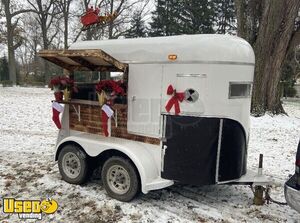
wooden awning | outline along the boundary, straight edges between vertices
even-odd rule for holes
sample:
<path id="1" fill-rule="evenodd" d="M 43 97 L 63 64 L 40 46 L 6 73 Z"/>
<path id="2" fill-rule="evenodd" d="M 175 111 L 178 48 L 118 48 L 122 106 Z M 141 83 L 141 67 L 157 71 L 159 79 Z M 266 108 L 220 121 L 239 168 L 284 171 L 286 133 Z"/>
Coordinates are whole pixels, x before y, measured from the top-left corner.
<path id="1" fill-rule="evenodd" d="M 86 49 L 84 50 L 43 50 L 39 51 L 38 55 L 43 58 L 61 67 L 70 71 L 119 71 L 124 72 L 128 66 L 128 64 L 120 62 L 108 54 L 103 51 L 99 49 Z"/>

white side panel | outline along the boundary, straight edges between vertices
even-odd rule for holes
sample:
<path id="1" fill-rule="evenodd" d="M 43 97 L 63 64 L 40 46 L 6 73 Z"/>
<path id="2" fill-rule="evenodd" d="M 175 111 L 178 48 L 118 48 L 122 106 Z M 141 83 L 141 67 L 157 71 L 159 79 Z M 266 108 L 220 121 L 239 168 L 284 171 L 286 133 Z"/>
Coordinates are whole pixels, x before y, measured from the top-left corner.
<path id="1" fill-rule="evenodd" d="M 165 106 L 168 100 L 170 100 L 171 96 L 167 95 L 167 88 L 169 84 L 172 84 L 174 88 L 176 88 L 177 92 L 183 92 L 188 88 L 193 88 L 199 92 L 199 100 L 195 103 L 184 101 L 180 103 L 181 115 L 193 115 L 205 117 L 221 117 L 235 120 L 241 123 L 245 129 L 247 136 L 249 131 L 250 107 L 251 101 L 251 97 L 247 98 L 229 99 L 229 82 L 253 82 L 254 66 L 245 66 L 233 64 L 232 65 L 216 64 L 171 64 L 169 65 L 164 65 L 163 74 L 162 99 L 161 110 L 162 113 L 166 113 Z M 174 114 L 174 109 L 173 107 L 170 114 Z"/>
<path id="2" fill-rule="evenodd" d="M 142 64 L 137 65 L 130 65 L 129 68 L 128 100 L 128 120 L 127 127 L 129 132 L 136 134 L 155 137 L 160 137 L 160 102 L 161 94 L 162 72 L 162 65 Z"/>
<path id="3" fill-rule="evenodd" d="M 167 89 L 170 84 L 176 89 L 176 92 L 183 92 L 188 89 L 192 89 L 196 90 L 199 94 L 199 99 L 194 102 L 188 102 L 184 100 L 180 105 L 181 113 L 188 115 L 190 114 L 195 115 L 199 115 L 203 114 L 205 110 L 205 106 L 203 101 L 207 96 L 207 74 L 202 72 L 202 71 L 197 64 L 184 64 L 180 65 L 176 64 L 170 65 L 164 65 L 163 74 L 162 99 L 163 98 L 162 108 L 162 112 L 166 112 L 165 107 L 166 103 L 170 100 L 172 96 L 167 95 Z M 174 105 L 170 112 L 172 115 L 174 112 Z"/>

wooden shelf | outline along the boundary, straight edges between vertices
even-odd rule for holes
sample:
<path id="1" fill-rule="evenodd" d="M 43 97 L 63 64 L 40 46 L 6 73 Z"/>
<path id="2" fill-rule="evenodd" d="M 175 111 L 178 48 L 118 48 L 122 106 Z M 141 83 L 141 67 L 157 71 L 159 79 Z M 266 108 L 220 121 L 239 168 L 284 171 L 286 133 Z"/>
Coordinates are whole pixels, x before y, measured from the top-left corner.
<path id="1" fill-rule="evenodd" d="M 77 105 L 86 105 L 99 106 L 100 108 L 100 105 L 98 101 L 83 100 L 75 99 L 76 100 L 72 99 L 74 100 L 71 99 L 70 101 L 57 101 L 53 100 L 52 102 L 57 102 L 62 104 Z"/>

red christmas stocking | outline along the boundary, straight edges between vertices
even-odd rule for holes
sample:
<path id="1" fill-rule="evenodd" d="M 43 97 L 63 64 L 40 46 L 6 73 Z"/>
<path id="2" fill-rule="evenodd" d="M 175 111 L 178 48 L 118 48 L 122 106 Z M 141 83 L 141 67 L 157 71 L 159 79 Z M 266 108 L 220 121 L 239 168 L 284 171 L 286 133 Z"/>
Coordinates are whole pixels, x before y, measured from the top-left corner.
<path id="1" fill-rule="evenodd" d="M 109 135 L 108 130 L 108 121 L 109 117 L 107 115 L 103 110 L 101 113 L 101 119 L 103 132 L 106 137 Z"/>
<path id="2" fill-rule="evenodd" d="M 63 106 L 56 102 L 53 102 L 52 104 L 52 108 L 53 114 L 52 119 L 59 130 L 60 128 L 61 130 L 61 123 L 59 118 L 59 114 L 63 111 Z"/>
<path id="3" fill-rule="evenodd" d="M 108 105 L 105 104 L 102 106 L 101 119 L 103 132 L 106 137 L 108 137 L 109 134 L 108 129 L 108 119 L 113 116 L 114 112 L 113 111 Z"/>

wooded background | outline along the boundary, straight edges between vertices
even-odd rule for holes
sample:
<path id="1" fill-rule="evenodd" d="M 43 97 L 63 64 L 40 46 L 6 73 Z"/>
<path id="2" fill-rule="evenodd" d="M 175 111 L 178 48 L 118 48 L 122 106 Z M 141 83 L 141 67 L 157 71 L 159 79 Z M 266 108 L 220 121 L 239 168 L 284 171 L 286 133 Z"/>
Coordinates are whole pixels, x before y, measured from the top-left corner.
<path id="1" fill-rule="evenodd" d="M 154 0 L 26 0 L 22 1 L 12 0 L 1 0 L 0 11 L 0 45 L 5 46 L 0 54 L 0 80 L 3 84 L 38 85 L 46 85 L 52 76 L 61 74 L 61 69 L 37 57 L 37 52 L 41 49 L 48 49 L 67 48 L 73 42 L 77 40 L 89 40 L 165 36 L 187 34 L 202 34 L 213 33 L 237 35 L 245 39 L 253 46 L 256 57 L 255 73 L 252 102 L 252 113 L 258 116 L 262 115 L 267 111 L 275 114 L 284 113 L 280 100 L 281 96 L 294 96 L 296 92 L 293 86 L 300 74 L 299 60 L 300 56 L 300 0 Z M 118 12 L 116 19 L 105 25 L 84 31 L 81 30 L 80 17 L 91 5 L 100 7 L 100 14 Z"/>

